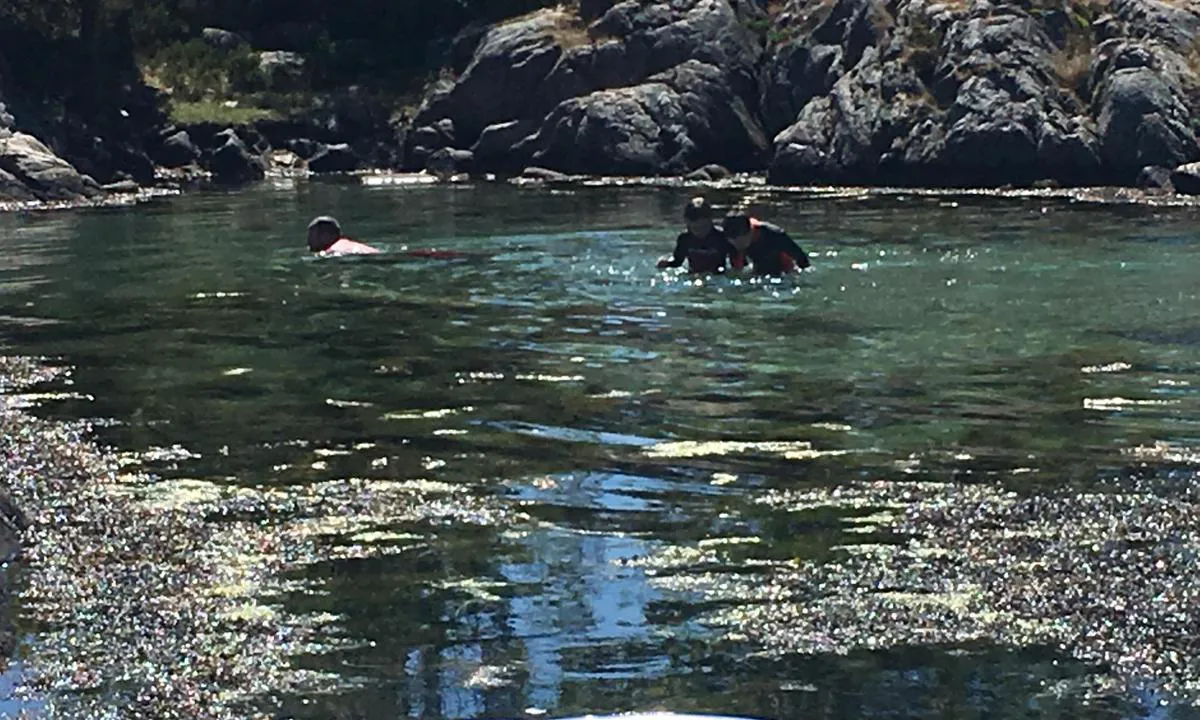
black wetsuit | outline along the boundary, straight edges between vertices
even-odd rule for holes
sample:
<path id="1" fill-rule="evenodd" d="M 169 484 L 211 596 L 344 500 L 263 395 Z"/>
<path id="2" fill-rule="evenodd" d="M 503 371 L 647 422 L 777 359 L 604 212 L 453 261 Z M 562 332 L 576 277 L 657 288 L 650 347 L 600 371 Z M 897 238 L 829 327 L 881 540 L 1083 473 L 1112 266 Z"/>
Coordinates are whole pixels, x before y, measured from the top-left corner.
<path id="1" fill-rule="evenodd" d="M 803 269 L 812 265 L 807 255 L 782 228 L 767 222 L 759 222 L 752 231 L 754 239 L 742 254 L 735 250 L 731 258 L 731 264 L 736 270 L 745 267 L 745 260 L 749 259 L 753 264 L 756 275 L 781 275 L 795 268 Z"/>
<path id="2" fill-rule="evenodd" d="M 719 226 L 714 228 L 705 238 L 699 238 L 687 230 L 678 236 L 672 259 L 665 265 L 669 267 L 680 267 L 686 259 L 690 273 L 721 273 L 725 271 L 729 257 L 735 252 Z"/>

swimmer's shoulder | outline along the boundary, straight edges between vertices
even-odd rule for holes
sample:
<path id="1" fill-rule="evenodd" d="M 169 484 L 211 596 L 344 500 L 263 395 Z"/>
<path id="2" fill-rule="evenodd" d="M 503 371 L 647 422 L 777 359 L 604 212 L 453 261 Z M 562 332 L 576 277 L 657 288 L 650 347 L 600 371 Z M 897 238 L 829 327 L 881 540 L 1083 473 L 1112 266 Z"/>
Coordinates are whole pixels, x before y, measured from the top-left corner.
<path id="1" fill-rule="evenodd" d="M 347 238 L 339 238 L 336 242 L 324 251 L 323 254 L 328 255 L 370 255 L 379 254 L 383 251 L 360 242 Z"/>

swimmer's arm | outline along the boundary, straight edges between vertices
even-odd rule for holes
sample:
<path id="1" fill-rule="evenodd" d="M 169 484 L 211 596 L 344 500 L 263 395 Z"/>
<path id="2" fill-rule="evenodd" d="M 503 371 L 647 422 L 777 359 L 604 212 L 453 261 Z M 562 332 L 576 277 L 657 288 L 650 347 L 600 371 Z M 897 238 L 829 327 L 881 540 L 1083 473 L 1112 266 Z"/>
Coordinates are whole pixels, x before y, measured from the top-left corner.
<path id="1" fill-rule="evenodd" d="M 811 266 L 810 259 L 803 249 L 785 232 L 779 233 L 779 241 L 783 251 L 791 255 L 796 264 L 799 269 L 803 269 Z"/>
<path id="2" fill-rule="evenodd" d="M 678 238 L 672 256 L 661 258 L 657 264 L 657 269 L 674 268 L 681 267 L 687 256 L 687 245 L 686 234 L 681 234 Z"/>

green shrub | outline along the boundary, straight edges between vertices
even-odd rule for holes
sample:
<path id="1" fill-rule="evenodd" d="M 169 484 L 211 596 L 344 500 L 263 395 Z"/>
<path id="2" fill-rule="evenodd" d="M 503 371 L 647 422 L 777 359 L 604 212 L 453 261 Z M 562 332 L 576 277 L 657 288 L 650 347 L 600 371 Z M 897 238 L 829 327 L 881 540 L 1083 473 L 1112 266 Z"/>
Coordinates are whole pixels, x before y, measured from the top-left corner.
<path id="1" fill-rule="evenodd" d="M 214 48 L 198 38 L 187 42 L 167 46 L 150 58 L 147 64 L 148 75 L 159 85 L 170 90 L 174 98 L 183 102 L 192 102 L 229 97 L 254 91 L 262 87 L 262 82 L 257 55 L 248 48 L 225 50 Z"/>

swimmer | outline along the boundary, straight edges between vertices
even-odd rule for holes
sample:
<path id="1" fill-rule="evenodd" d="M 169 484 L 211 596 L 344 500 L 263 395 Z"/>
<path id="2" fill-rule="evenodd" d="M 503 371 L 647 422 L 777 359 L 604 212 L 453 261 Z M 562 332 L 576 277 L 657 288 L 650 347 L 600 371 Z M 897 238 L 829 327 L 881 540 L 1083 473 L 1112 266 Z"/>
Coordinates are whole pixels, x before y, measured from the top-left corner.
<path id="1" fill-rule="evenodd" d="M 695 197 L 684 206 L 683 217 L 688 228 L 678 236 L 673 254 L 660 259 L 656 266 L 660 269 L 680 267 L 686 259 L 689 273 L 721 273 L 725 271 L 727 260 L 734 252 L 721 228 L 717 227 L 713 221 L 713 209 L 703 197 Z"/>
<path id="2" fill-rule="evenodd" d="M 755 275 L 783 275 L 809 267 L 811 263 L 807 255 L 781 227 L 759 220 L 743 213 L 736 212 L 727 215 L 723 222 L 723 229 L 734 249 L 729 262 L 734 269 L 741 269 L 745 267 L 747 259 L 752 262 Z"/>
<path id="3" fill-rule="evenodd" d="M 373 247 L 342 236 L 341 226 L 335 218 L 328 216 L 322 216 L 314 219 L 308 226 L 307 235 L 307 242 L 309 251 L 323 255 L 350 255 L 379 254 L 381 251 Z"/>

